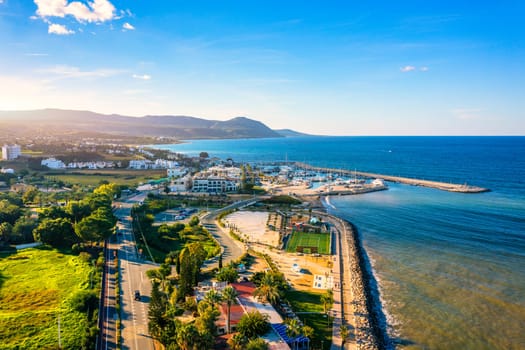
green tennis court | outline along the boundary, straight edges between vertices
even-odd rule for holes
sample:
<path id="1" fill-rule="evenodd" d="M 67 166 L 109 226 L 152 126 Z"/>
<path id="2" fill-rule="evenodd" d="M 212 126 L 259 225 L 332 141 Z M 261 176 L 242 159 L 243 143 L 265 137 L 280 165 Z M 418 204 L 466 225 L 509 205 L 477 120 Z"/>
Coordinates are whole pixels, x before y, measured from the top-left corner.
<path id="1" fill-rule="evenodd" d="M 316 233 L 294 232 L 288 242 L 287 246 L 286 251 L 291 252 L 315 253 L 324 254 L 330 254 L 330 233 Z"/>

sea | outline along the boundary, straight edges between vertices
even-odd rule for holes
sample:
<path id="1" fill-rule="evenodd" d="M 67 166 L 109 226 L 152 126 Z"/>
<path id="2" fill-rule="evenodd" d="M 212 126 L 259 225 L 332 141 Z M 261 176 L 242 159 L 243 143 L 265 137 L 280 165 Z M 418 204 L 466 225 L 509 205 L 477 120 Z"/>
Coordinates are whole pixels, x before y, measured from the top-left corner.
<path id="1" fill-rule="evenodd" d="M 359 231 L 379 287 L 381 304 L 388 323 L 388 333 L 397 349 L 525 349 L 525 137 L 293 137 L 289 138 L 191 141 L 174 145 L 160 145 L 156 147 L 190 155 L 206 151 L 210 156 L 242 162 L 299 161 L 318 166 L 473 185 L 489 188 L 490 192 L 475 194 L 452 193 L 435 189 L 390 183 L 387 191 L 351 196 L 329 197 L 328 211 L 352 222 Z"/>

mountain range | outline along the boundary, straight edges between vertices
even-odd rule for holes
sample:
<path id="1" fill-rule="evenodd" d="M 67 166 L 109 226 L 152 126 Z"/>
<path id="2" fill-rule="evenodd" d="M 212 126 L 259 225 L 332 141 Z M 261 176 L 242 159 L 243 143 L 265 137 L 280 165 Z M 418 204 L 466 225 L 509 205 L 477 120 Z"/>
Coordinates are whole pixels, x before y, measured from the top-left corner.
<path id="1" fill-rule="evenodd" d="M 285 137 L 305 135 L 288 129 L 280 130 L 273 130 L 261 122 L 244 117 L 237 117 L 224 121 L 210 120 L 189 116 L 179 116 L 161 115 L 138 117 L 133 117 L 114 114 L 109 115 L 86 111 L 54 109 L 43 109 L 28 111 L 0 111 L 0 129 L 14 135 L 25 133 L 53 135 L 59 136 L 67 134 L 88 132 L 115 135 L 161 137 L 167 137 L 179 139 L 215 139 L 238 138 L 262 138 Z"/>

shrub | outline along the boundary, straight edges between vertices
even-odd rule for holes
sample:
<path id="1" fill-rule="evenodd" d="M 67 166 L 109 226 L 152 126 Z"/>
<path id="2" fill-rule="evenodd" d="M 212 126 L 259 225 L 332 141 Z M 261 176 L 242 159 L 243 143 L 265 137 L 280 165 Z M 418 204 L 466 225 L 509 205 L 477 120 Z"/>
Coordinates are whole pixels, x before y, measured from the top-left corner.
<path id="1" fill-rule="evenodd" d="M 71 307 L 76 310 L 80 312 L 84 312 L 95 309 L 98 305 L 98 297 L 94 290 L 82 290 L 74 294 L 70 301 Z"/>

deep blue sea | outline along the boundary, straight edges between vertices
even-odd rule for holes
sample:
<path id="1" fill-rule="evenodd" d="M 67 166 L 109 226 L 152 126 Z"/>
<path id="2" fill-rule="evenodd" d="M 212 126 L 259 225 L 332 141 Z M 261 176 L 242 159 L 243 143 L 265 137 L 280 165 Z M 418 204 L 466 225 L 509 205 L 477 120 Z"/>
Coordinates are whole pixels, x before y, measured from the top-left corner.
<path id="1" fill-rule="evenodd" d="M 389 323 L 391 336 L 402 343 L 399 349 L 525 349 L 525 137 L 296 137 L 298 138 L 194 141 L 183 144 L 157 147 L 195 155 L 204 150 L 213 156 L 248 162 L 281 161 L 300 161 L 322 166 L 474 185 L 490 188 L 491 192 L 479 194 L 463 194 L 390 183 L 390 190 L 362 195 L 331 197 L 329 211 L 353 222 L 359 230 L 372 263 Z"/>

